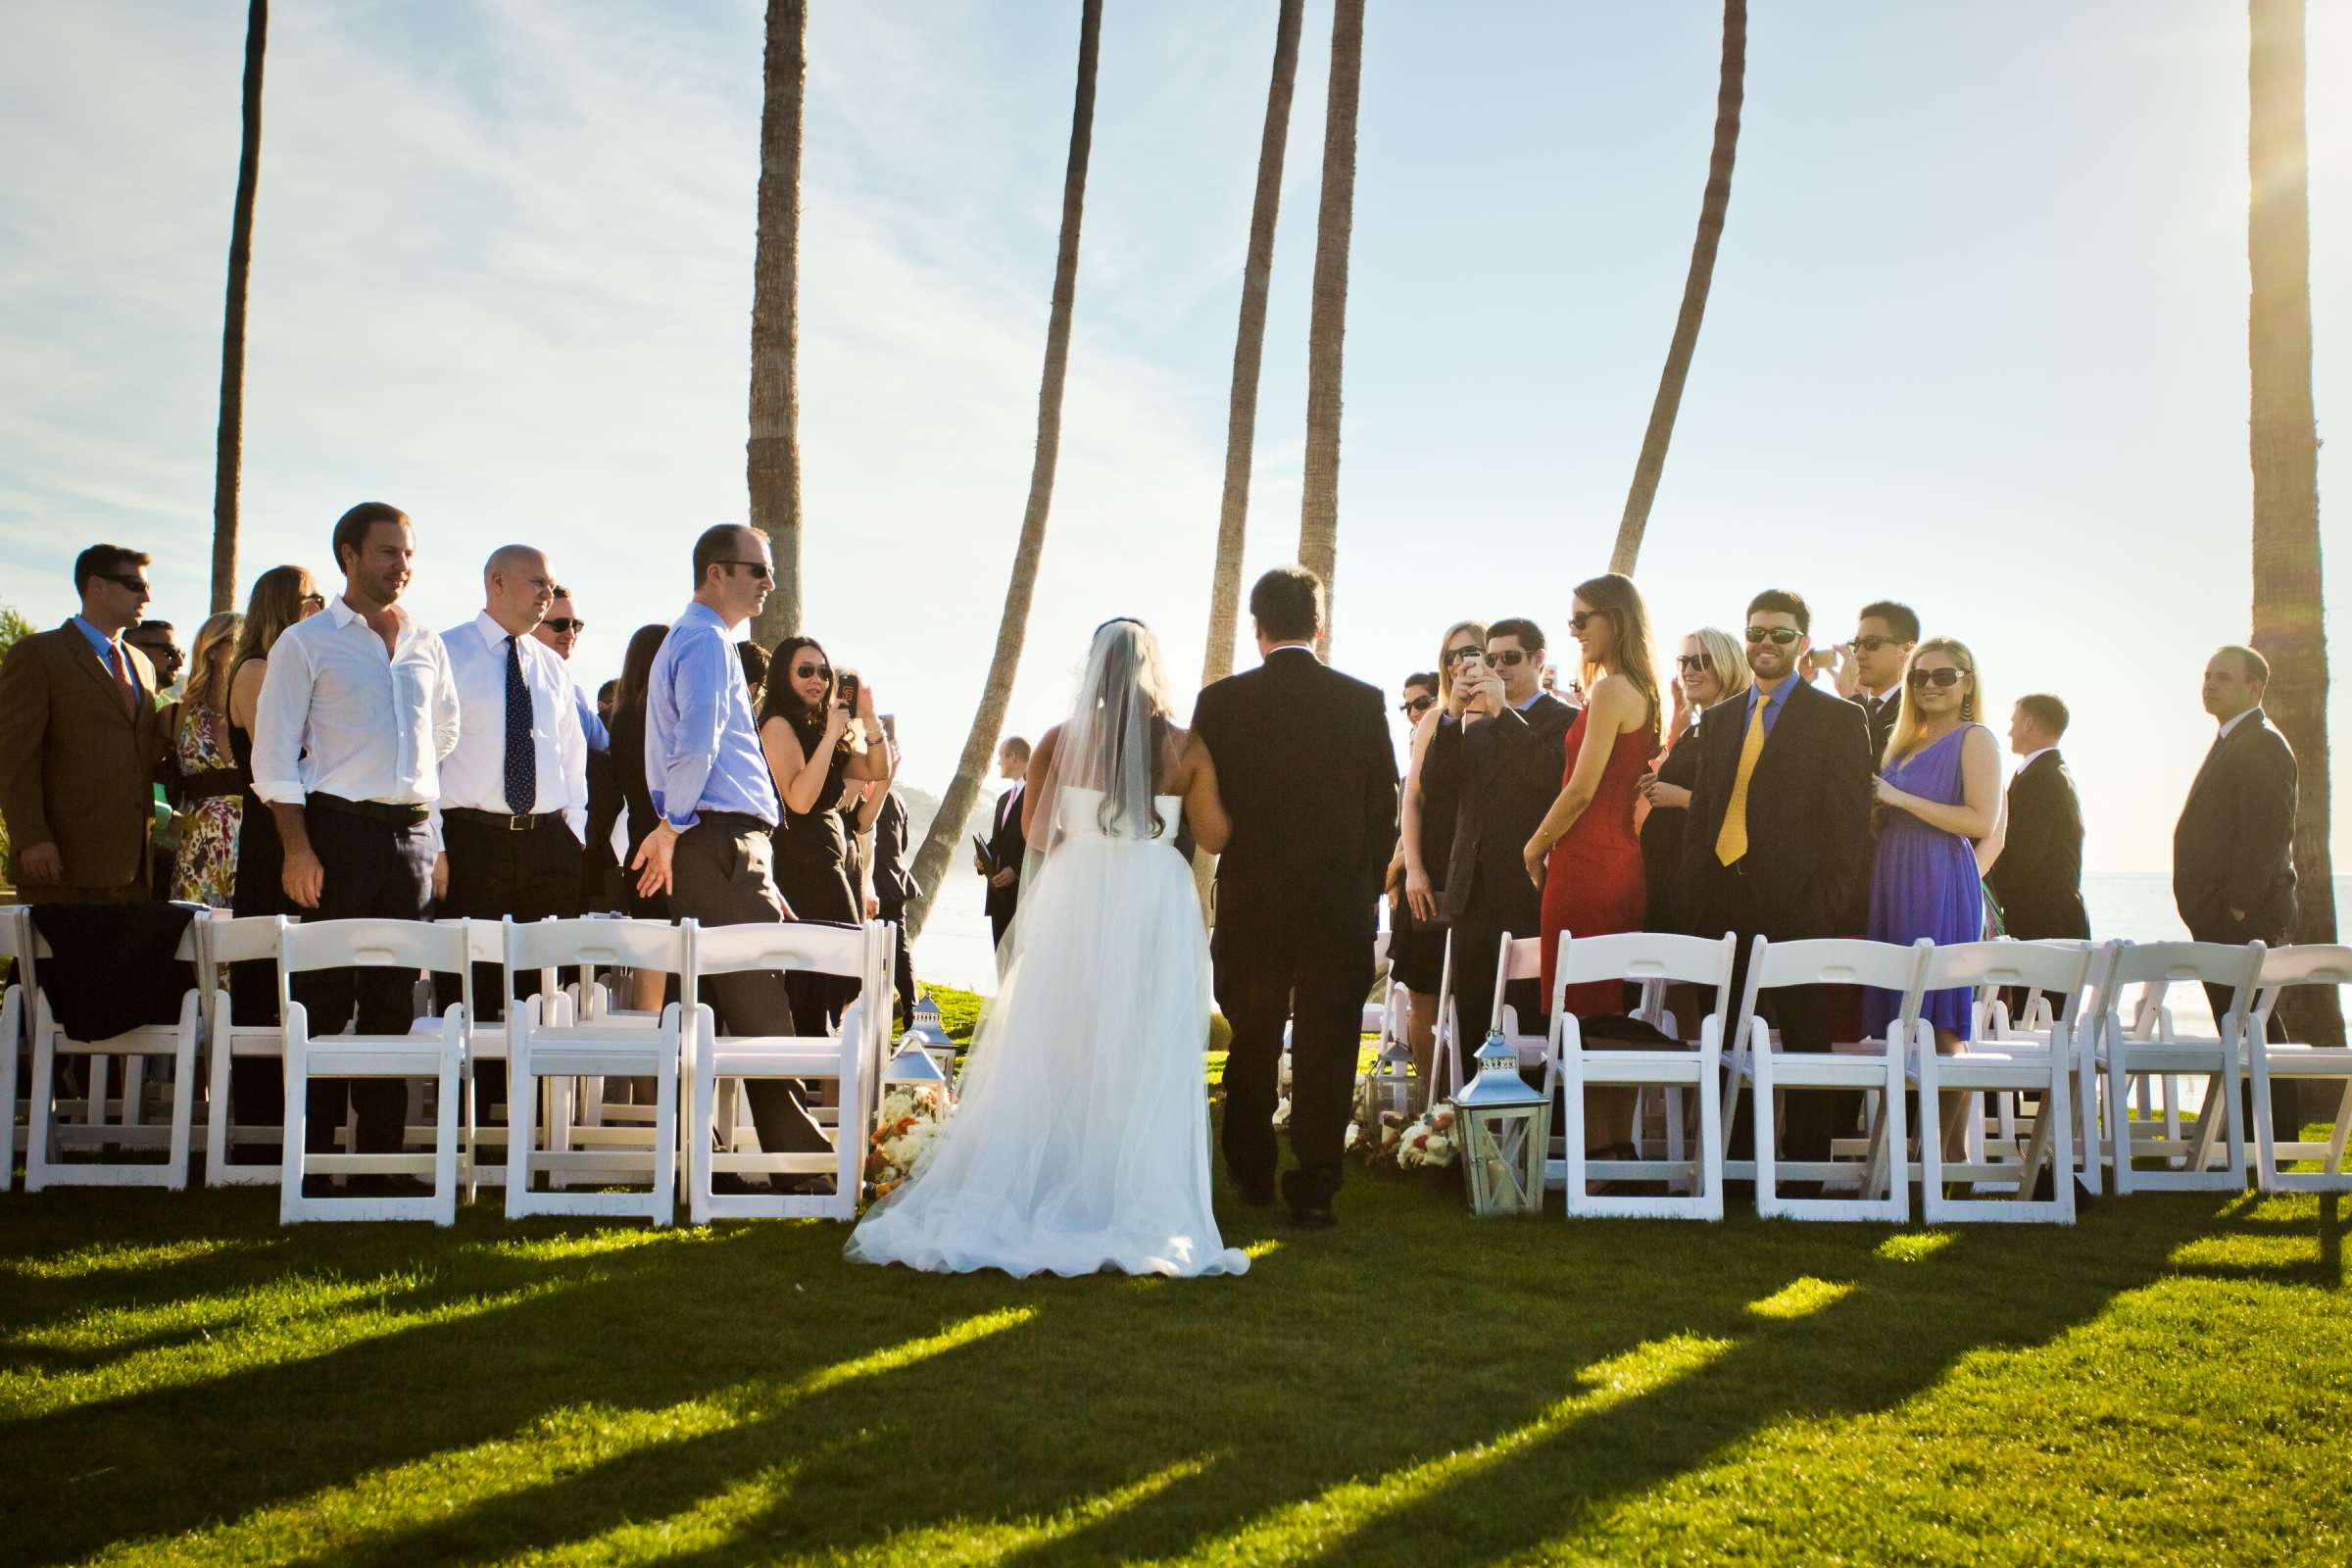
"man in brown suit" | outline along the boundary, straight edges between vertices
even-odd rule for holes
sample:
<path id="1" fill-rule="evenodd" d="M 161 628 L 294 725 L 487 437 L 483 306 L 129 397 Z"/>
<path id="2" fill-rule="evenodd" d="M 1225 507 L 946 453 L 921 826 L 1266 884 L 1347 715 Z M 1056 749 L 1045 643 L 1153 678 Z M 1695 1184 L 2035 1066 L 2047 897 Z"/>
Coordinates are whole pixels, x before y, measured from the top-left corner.
<path id="1" fill-rule="evenodd" d="M 166 741 L 156 703 L 157 675 L 147 656 L 122 638 L 150 600 L 146 553 L 98 544 L 82 552 L 73 567 L 82 611 L 58 628 L 20 639 L 0 667 L 0 810 L 10 834 L 12 879 L 26 902 L 140 902 L 152 897 L 153 782 Z"/>

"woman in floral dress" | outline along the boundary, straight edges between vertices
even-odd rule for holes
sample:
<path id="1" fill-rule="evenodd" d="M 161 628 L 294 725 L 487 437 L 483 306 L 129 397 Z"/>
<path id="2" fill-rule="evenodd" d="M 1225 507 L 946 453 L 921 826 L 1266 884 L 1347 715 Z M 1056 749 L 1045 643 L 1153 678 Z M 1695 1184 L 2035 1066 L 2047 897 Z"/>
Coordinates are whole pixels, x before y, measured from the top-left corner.
<path id="1" fill-rule="evenodd" d="M 243 812 L 243 775 L 231 756 L 226 712 L 230 662 L 243 617 L 232 612 L 212 615 L 198 631 L 172 729 L 174 763 L 180 775 L 183 793 L 177 827 L 179 846 L 171 891 L 172 899 L 226 908 L 233 889 L 236 850 Z"/>

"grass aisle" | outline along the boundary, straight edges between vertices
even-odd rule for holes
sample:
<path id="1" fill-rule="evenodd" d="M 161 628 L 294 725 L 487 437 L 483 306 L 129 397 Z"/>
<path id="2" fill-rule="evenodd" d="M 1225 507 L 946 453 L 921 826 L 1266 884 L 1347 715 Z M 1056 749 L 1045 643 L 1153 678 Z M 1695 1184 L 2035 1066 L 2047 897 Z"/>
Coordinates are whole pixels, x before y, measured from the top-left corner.
<path id="1" fill-rule="evenodd" d="M 1423 1562 L 1694 1560 L 2342 1561 L 2352 1550 L 2352 1333 L 2339 1200 L 2142 1197 L 2096 1205 L 2074 1232 L 1769 1224 L 1473 1223 L 1450 1189 L 1394 1172 L 1350 1175 L 1338 1231 L 1299 1237 L 1219 1188 L 1227 1239 L 1257 1253 L 1242 1281 L 946 1279 L 846 1266 L 839 1225 L 785 1223 L 667 1230 L 554 1220 L 512 1225 L 481 1204 L 446 1234 L 416 1226 L 277 1226 L 271 1192 L 62 1193 L 0 1201 L 0 1560 L 393 1564 L 556 1560 Z"/>

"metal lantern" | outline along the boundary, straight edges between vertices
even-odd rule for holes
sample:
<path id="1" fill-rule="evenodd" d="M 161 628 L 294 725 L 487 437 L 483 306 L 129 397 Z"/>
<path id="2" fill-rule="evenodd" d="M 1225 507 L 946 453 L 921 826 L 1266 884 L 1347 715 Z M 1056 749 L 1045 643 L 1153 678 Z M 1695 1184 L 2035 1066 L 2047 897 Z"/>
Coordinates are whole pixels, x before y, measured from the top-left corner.
<path id="1" fill-rule="evenodd" d="M 952 1099 L 952 1079 L 910 1030 L 885 1067 L 882 1078 L 885 1088 L 929 1089 L 943 1113 Z"/>
<path id="2" fill-rule="evenodd" d="M 956 1047 L 945 1029 L 943 1017 L 935 1001 L 926 994 L 912 1007 L 910 1024 L 901 1037 L 902 1046 L 911 1042 L 919 1045 L 939 1068 L 942 1081 L 952 1076 Z"/>
<path id="3" fill-rule="evenodd" d="M 1491 1032 L 1473 1058 L 1477 1076 L 1455 1096 L 1456 1134 L 1473 1212 L 1478 1215 L 1535 1215 L 1542 1209 L 1549 1136 L 1550 1098 L 1521 1078 L 1516 1050 L 1498 1030 Z"/>
<path id="4" fill-rule="evenodd" d="M 1412 1102 L 1418 1083 L 1410 1051 L 1401 1041 L 1390 1041 L 1381 1050 L 1365 1080 L 1363 1123 L 1368 1134 L 1377 1134 L 1384 1113 L 1392 1113 L 1408 1120 L 1412 1113 Z"/>

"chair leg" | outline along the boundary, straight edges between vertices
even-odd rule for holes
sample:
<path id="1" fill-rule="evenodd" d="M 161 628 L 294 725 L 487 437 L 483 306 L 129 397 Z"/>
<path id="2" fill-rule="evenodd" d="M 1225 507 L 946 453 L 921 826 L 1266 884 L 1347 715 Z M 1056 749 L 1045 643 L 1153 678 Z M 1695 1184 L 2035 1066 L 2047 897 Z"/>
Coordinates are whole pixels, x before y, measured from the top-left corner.
<path id="1" fill-rule="evenodd" d="M 461 1117 L 461 1063 L 456 1045 L 445 1047 L 438 1077 L 434 1156 L 434 1225 L 442 1227 L 454 1227 L 459 1194 L 459 1129 Z"/>
<path id="2" fill-rule="evenodd" d="M 1921 1152 L 1923 1219 L 1932 1225 L 1944 1217 L 1942 1129 L 1939 1054 L 1932 1038 L 1923 1042 L 1917 1054 L 1919 1088 L 1919 1140 Z"/>
<path id="3" fill-rule="evenodd" d="M 55 1156 L 56 1120 L 54 1092 L 55 1060 L 53 1033 L 45 1026 L 37 1031 L 33 1048 L 31 1084 L 27 1107 L 27 1144 L 25 1159 L 25 1190 L 27 1194 L 44 1190 L 48 1166 Z"/>
<path id="4" fill-rule="evenodd" d="M 665 1227 L 674 1222 L 676 1174 L 678 1072 L 674 1054 L 666 1058 L 664 1070 L 658 1072 L 652 1180 L 653 1198 L 653 1224 Z"/>
<path id="5" fill-rule="evenodd" d="M 172 1108 L 172 1113 L 168 1190 L 185 1191 L 188 1180 L 194 1103 L 197 1031 L 191 1019 L 183 1024 L 175 1054 Z"/>
<path id="6" fill-rule="evenodd" d="M 536 1113 L 540 1102 L 539 1087 L 526 1046 L 511 1044 L 508 1059 L 508 1121 L 506 1151 L 505 1212 L 510 1219 L 522 1217 L 528 1210 L 527 1200 L 533 1180 L 532 1155 L 536 1142 Z"/>
<path id="7" fill-rule="evenodd" d="M 2126 1068 L 2126 1047 L 2119 1040 L 2110 1045 L 2107 1071 L 2108 1086 L 2107 1101 L 2111 1112 L 2107 1132 L 2110 1175 L 2117 1197 L 2129 1196 L 2133 1190 L 2131 1111 L 2132 1106 Z"/>
<path id="8" fill-rule="evenodd" d="M 694 1075 L 691 1117 L 683 1132 L 688 1153 L 688 1191 L 690 1221 L 698 1226 L 710 1222 L 712 1176 L 711 1165 L 711 1147 L 714 1134 L 714 1081 L 710 1070 L 711 1049 L 707 1037 L 702 1050 L 698 1051 Z"/>
<path id="9" fill-rule="evenodd" d="M 281 1152 L 280 1224 L 290 1224 L 307 1217 L 303 1210 L 308 1113 L 307 1097 L 308 1068 L 307 1042 L 295 1028 L 286 1031 L 283 1061 L 285 1085 Z"/>
<path id="10" fill-rule="evenodd" d="M 1777 1163 L 1779 1108 L 1779 1091 L 1773 1080 L 1770 1047 L 1750 1053 L 1752 1068 L 1751 1096 L 1755 1168 L 1754 1187 L 1758 1215 L 1773 1218 L 1779 1214 Z"/>
<path id="11" fill-rule="evenodd" d="M 2273 1112 L 2267 1053 L 2262 1042 L 2252 1042 L 2246 1054 L 2250 1079 L 2251 1120 L 2254 1137 L 2254 1174 L 2257 1190 L 2267 1195 L 2278 1190 L 2278 1176 L 2280 1166 L 2278 1151 L 2278 1140 Z"/>
<path id="12" fill-rule="evenodd" d="M 21 1029 L 20 993 L 12 988 L 0 1016 L 0 1195 L 8 1192 L 13 1188 L 16 1157 L 19 1058 L 22 1038 Z"/>

